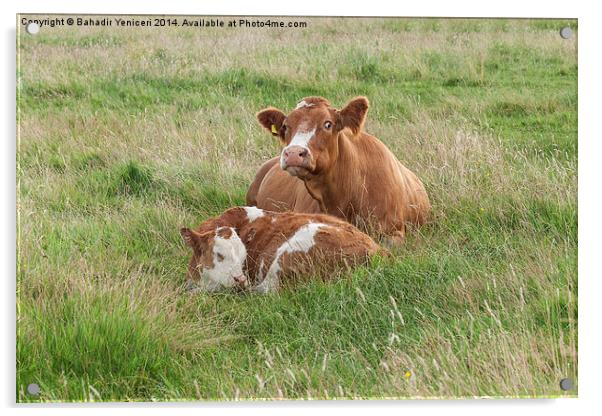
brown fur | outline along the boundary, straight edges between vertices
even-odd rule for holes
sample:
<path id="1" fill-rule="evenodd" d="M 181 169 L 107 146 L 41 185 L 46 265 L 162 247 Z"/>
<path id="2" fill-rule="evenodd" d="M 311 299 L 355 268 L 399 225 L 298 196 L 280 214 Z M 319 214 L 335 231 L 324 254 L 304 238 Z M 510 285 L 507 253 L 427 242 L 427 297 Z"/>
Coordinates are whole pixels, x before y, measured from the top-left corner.
<path id="1" fill-rule="evenodd" d="M 214 238 L 215 234 L 214 230 L 203 232 L 199 232 L 191 230 L 188 228 L 182 228 L 180 232 L 186 245 L 192 248 L 193 254 L 188 266 L 187 275 L 187 280 L 197 281 L 200 279 L 199 275 L 196 271 L 198 267 L 214 268 L 214 263 L 212 254 L 214 243 Z M 223 231 L 227 231 L 231 236 L 231 229 L 226 229 Z M 226 236 L 222 235 L 224 238 L 228 238 Z M 222 231 L 220 230 L 220 235 Z"/>
<path id="2" fill-rule="evenodd" d="M 302 100 L 311 105 L 294 110 L 287 116 L 272 107 L 258 113 L 258 122 L 268 130 L 272 126 L 265 124 L 265 120 L 277 120 L 278 136 L 283 147 L 287 145 L 300 125 L 318 126 L 314 137 L 309 144 L 311 155 L 304 168 L 294 173 L 297 177 L 290 175 L 281 169 L 276 157 L 262 166 L 247 194 L 247 202 L 261 208 L 276 210 L 291 209 L 297 212 L 314 212 L 315 206 L 309 202 L 308 196 L 316 201 L 320 211 L 345 219 L 365 229 L 402 239 L 408 226 L 418 226 L 425 222 L 430 210 L 430 205 L 425 188 L 416 175 L 400 163 L 381 141 L 362 130 L 368 108 L 368 100 L 364 97 L 358 97 L 352 100 L 340 111 L 330 107 L 327 101 L 319 97 L 309 97 Z M 333 125 L 330 131 L 319 127 L 329 120 Z M 305 185 L 306 194 L 301 191 L 300 181 Z"/>

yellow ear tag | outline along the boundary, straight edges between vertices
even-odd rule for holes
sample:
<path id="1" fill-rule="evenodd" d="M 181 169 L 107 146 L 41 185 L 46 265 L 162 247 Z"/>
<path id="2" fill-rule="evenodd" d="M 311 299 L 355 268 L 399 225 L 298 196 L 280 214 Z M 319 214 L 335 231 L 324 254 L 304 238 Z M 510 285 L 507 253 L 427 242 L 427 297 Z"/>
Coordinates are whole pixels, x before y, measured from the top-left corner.
<path id="1" fill-rule="evenodd" d="M 272 124 L 271 127 L 271 132 L 274 134 L 278 134 L 278 131 L 275 124 Z"/>

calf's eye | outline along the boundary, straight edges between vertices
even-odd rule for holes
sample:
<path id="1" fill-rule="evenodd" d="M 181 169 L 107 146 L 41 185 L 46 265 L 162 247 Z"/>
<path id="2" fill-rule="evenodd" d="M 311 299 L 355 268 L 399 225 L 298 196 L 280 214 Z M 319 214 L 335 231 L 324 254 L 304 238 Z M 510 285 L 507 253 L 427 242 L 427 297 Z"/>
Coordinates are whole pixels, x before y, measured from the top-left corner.
<path id="1" fill-rule="evenodd" d="M 332 122 L 330 121 L 326 121 L 324 124 L 324 128 L 328 130 L 329 129 L 332 127 Z"/>
<path id="2" fill-rule="evenodd" d="M 218 253 L 217 256 L 218 261 L 220 261 L 220 262 L 224 260 L 224 256 L 220 253 Z"/>

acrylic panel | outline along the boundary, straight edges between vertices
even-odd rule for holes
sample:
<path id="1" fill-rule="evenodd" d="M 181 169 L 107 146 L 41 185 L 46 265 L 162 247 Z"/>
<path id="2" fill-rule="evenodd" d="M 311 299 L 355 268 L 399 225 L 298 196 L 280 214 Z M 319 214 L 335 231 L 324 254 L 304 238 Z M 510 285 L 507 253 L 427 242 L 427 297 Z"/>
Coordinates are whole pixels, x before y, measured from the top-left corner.
<path id="1" fill-rule="evenodd" d="M 39 15 L 17 15 L 17 402 L 126 401 L 220 401 L 240 400 L 577 397 L 577 20 L 195 16 Z"/>

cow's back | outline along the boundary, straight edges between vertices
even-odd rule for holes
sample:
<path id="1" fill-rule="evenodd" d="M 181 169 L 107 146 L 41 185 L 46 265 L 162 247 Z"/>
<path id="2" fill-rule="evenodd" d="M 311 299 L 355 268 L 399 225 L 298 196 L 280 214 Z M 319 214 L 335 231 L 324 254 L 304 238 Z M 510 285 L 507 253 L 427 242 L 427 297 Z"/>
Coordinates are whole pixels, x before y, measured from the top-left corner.
<path id="1" fill-rule="evenodd" d="M 403 224 L 396 224 L 396 220 L 390 220 L 393 229 L 403 230 L 408 225 L 419 226 L 425 222 L 431 208 L 427 193 L 423 184 L 415 173 L 405 166 L 389 148 L 380 139 L 363 132 L 354 143 L 356 146 L 360 143 L 368 148 L 357 147 L 360 153 L 358 157 L 364 159 L 362 163 L 368 166 L 366 170 L 370 174 L 369 185 L 369 195 L 364 200 L 371 212 L 382 210 L 381 218 L 386 218 L 388 213 L 402 210 L 397 218 L 403 221 Z M 387 233 L 391 232 L 390 228 Z"/>
<path id="2" fill-rule="evenodd" d="M 397 230 L 403 234 L 407 225 L 420 225 L 424 223 L 430 210 L 430 205 L 424 185 L 412 171 L 403 165 L 386 145 L 375 137 L 366 133 L 356 136 L 346 137 L 344 150 L 349 156 L 343 171 L 338 173 L 339 178 L 348 178 L 345 182 L 346 189 L 340 191 L 333 200 L 328 201 L 326 205 L 332 215 L 342 208 L 337 202 L 344 201 L 347 208 L 346 218 L 360 227 L 390 235 Z M 336 182 L 330 188 L 337 189 Z M 376 223 L 371 224 L 375 219 Z"/>
<path id="3" fill-rule="evenodd" d="M 414 225 L 419 226 L 425 223 L 429 214 L 431 207 L 427 192 L 422 181 L 418 178 L 416 174 L 403 165 L 401 162 L 397 161 L 401 175 L 404 179 L 405 185 L 407 189 L 407 196 L 408 200 L 406 206 L 406 215 L 405 213 L 406 222 Z"/>

